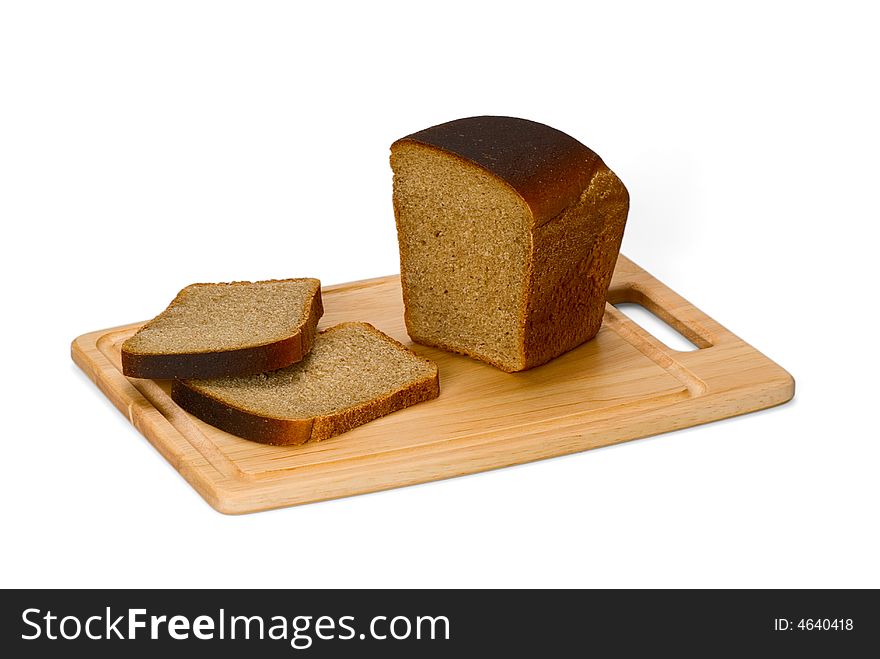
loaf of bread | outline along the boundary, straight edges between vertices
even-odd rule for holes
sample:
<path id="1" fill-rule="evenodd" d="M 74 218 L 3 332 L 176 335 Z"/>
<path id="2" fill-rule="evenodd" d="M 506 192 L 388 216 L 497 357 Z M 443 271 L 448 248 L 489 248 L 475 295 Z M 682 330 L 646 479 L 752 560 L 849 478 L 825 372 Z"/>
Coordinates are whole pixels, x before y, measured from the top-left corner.
<path id="1" fill-rule="evenodd" d="M 203 378 L 260 373 L 284 367 L 300 360 L 311 348 L 317 334 L 317 324 L 323 312 L 319 280 L 312 278 L 191 285 L 181 290 L 165 311 L 147 323 L 122 345 L 122 371 L 128 377 L 161 379 L 172 378 Z"/>
<path id="2" fill-rule="evenodd" d="M 206 422 L 238 436 L 263 443 L 288 445 L 326 439 L 372 420 L 439 395 L 439 377 L 436 365 L 421 357 L 367 323 L 342 323 L 319 334 L 310 353 L 296 364 L 267 374 L 199 380 L 173 380 L 171 397 L 184 409 Z"/>
<path id="3" fill-rule="evenodd" d="M 542 124 L 512 117 L 482 116 L 451 121 L 401 138 L 391 146 L 391 165 L 394 175 L 393 201 L 400 249 L 401 273 L 407 331 L 415 342 L 466 354 L 510 372 L 536 367 L 596 336 L 601 324 L 607 291 L 616 262 L 630 203 L 625 186 L 594 152 L 566 134 Z"/>

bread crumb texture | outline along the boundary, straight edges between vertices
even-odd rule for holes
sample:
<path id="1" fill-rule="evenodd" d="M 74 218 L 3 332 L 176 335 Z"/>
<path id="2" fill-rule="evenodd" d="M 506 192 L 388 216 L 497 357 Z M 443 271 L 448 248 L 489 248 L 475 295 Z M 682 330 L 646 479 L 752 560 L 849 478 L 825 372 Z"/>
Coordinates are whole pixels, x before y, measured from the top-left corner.
<path id="1" fill-rule="evenodd" d="M 263 417 L 290 420 L 310 419 L 338 414 L 346 410 L 368 404 L 399 391 L 437 378 L 437 367 L 366 323 L 343 323 L 319 334 L 311 351 L 301 361 L 286 368 L 259 375 L 240 377 L 227 377 L 208 380 L 187 380 L 186 385 L 195 391 L 239 410 Z"/>
<path id="2" fill-rule="evenodd" d="M 484 170 L 442 152 L 415 145 L 403 145 L 395 149 L 392 158 L 394 170 L 394 200 L 397 219 L 407 326 L 413 340 L 459 352 L 465 352 L 495 363 L 517 363 L 522 362 L 524 294 L 528 273 L 528 257 L 532 248 L 529 227 L 531 216 L 521 197 Z"/>
<path id="3" fill-rule="evenodd" d="M 317 295 L 320 287 L 319 280 L 311 278 L 215 284 L 193 284 L 183 289 L 164 312 L 148 323 L 124 343 L 123 350 L 137 354 L 175 354 L 209 352 L 253 347 L 275 342 L 296 334 L 308 317 L 313 298 Z"/>

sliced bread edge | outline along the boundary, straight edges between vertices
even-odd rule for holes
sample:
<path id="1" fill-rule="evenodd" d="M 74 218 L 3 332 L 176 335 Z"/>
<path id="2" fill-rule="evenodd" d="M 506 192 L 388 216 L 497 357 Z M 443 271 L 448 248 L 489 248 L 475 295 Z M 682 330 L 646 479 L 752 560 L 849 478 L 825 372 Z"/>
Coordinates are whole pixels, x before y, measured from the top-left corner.
<path id="1" fill-rule="evenodd" d="M 234 349 L 216 351 L 158 354 L 130 352 L 123 343 L 121 351 L 123 374 L 128 377 L 154 379 L 190 378 L 211 378 L 232 375 L 252 375 L 282 368 L 301 360 L 311 349 L 318 332 L 317 325 L 324 311 L 322 302 L 320 281 L 315 278 L 316 292 L 307 303 L 303 321 L 295 333 L 277 341 Z M 194 286 L 214 284 L 192 284 L 181 291 L 161 314 L 144 325 L 144 327 L 159 319 L 173 306 L 177 303 L 184 291 Z M 267 283 L 263 282 L 233 282 L 229 285 L 251 283 Z"/>
<path id="2" fill-rule="evenodd" d="M 182 408 L 208 424 L 235 435 L 256 442 L 274 445 L 298 445 L 313 441 L 320 441 L 344 433 L 368 422 L 405 408 L 437 397 L 440 391 L 438 367 L 432 361 L 418 355 L 401 343 L 365 322 L 345 322 L 323 331 L 328 332 L 352 325 L 362 326 L 372 332 L 378 337 L 429 366 L 429 375 L 371 400 L 325 415 L 308 418 L 277 418 L 256 413 L 222 400 L 196 388 L 185 380 L 172 381 L 171 397 Z"/>

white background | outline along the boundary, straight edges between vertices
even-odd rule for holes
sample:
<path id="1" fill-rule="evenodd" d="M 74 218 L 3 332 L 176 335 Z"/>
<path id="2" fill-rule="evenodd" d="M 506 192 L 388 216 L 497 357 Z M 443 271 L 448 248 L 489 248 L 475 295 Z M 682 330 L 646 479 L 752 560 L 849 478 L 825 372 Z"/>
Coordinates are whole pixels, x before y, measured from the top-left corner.
<path id="1" fill-rule="evenodd" d="M 554 3 L 407 3 L 175 2 L 8 2 L 0 10 L 0 203 L 3 296 L 2 555 L 2 586 L 311 586 L 880 587 L 878 512 L 877 348 L 878 128 L 876 19 L 863 3 Z M 80 333 L 152 317 L 190 282 L 317 275 L 327 285 L 398 271 L 387 148 L 395 138 L 436 123 L 476 113 L 529 117 L 562 129 L 595 149 L 626 183 L 633 199 L 623 252 L 794 374 L 799 389 L 794 402 L 774 410 L 610 448 L 464 478 L 278 511 L 231 518 L 214 512 L 69 360 L 69 342 Z"/>

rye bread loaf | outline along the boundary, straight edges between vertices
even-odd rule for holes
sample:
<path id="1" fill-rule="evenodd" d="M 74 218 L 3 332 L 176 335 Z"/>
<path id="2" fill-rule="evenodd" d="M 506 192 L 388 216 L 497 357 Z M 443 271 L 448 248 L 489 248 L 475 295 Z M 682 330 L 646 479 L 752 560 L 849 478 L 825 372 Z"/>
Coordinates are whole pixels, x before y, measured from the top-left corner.
<path id="1" fill-rule="evenodd" d="M 320 333 L 308 355 L 292 366 L 265 374 L 201 380 L 173 380 L 171 393 L 173 400 L 190 413 L 208 423 L 228 432 L 257 442 L 282 445 L 297 444 L 329 438 L 380 417 L 439 395 L 439 377 L 436 365 L 412 352 L 368 323 L 343 323 Z"/>
<path id="2" fill-rule="evenodd" d="M 404 137 L 391 146 L 391 164 L 394 174 L 393 200 L 400 251 L 402 285 L 407 330 L 413 341 L 476 357 L 509 372 L 524 370 L 544 363 L 594 337 L 601 325 L 608 286 L 616 263 L 629 205 L 627 189 L 594 152 L 568 135 L 543 124 L 511 117 L 481 116 L 448 122 Z"/>
<path id="3" fill-rule="evenodd" d="M 122 365 L 125 376 L 140 378 L 206 378 L 260 373 L 288 366 L 300 360 L 311 348 L 317 333 L 317 324 L 323 312 L 319 280 L 311 278 L 213 284 L 193 284 L 181 290 L 165 311 L 145 325 L 122 345 Z"/>

